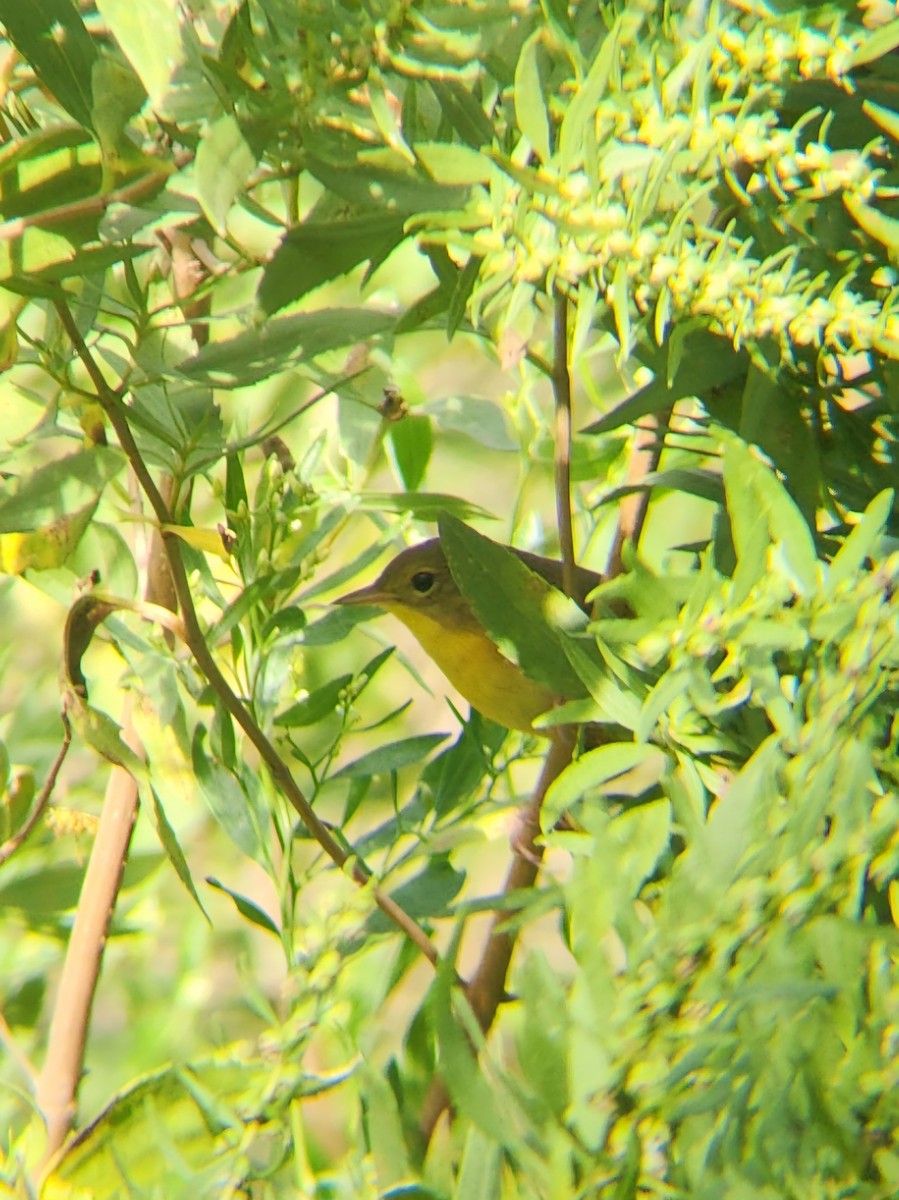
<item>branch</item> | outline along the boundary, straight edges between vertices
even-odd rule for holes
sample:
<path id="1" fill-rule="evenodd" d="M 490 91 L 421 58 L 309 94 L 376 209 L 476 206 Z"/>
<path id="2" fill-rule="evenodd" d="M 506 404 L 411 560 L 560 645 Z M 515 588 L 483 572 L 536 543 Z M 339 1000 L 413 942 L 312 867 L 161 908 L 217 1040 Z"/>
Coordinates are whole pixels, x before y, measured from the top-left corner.
<path id="1" fill-rule="evenodd" d="M 71 727 L 64 711 L 61 715 L 64 731 L 62 744 L 41 791 L 26 821 L 20 830 L 0 846 L 0 866 L 4 863 L 15 853 L 28 837 L 36 825 L 50 799 L 59 771 L 68 752 L 71 742 Z"/>
<path id="2" fill-rule="evenodd" d="M 548 789 L 572 759 L 576 730 L 562 725 L 555 733 L 539 779 L 530 801 L 523 813 L 513 845 L 513 858 L 501 893 L 504 897 L 533 886 L 537 879 L 544 847 L 536 842 L 540 827 L 540 814 Z M 508 928 L 509 910 L 503 909 L 494 914 L 487 942 L 475 972 L 464 991 L 481 1029 L 486 1035 L 492 1025 L 501 1002 L 506 995 L 506 981 L 518 930 Z M 444 1081 L 438 1077 L 433 1082 L 423 1104 L 419 1127 L 425 1146 L 429 1142 L 440 1116 L 450 1107 L 450 1097 Z"/>
<path id="3" fill-rule="evenodd" d="M 254 746 L 268 769 L 274 782 L 295 810 L 308 831 L 337 866 L 348 869 L 354 881 L 361 886 L 371 885 L 371 877 L 352 853 L 337 841 L 316 814 L 283 759 L 229 685 L 208 648 L 200 626 L 176 536 L 165 532 L 164 540 L 173 586 L 183 618 L 186 643 L 198 667 L 229 712 Z M 97 392 L 97 396 L 161 527 L 174 524 L 173 517 L 154 482 L 136 445 L 119 398 L 106 381 L 84 340 L 67 305 L 62 301 L 54 301 L 60 319 Z M 423 929 L 385 892 L 373 885 L 372 895 L 379 908 L 406 934 L 432 964 L 438 964 L 437 951 Z"/>
<path id="4" fill-rule="evenodd" d="M 55 1001 L 44 1066 L 38 1081 L 36 1099 L 47 1126 L 47 1145 L 44 1163 L 61 1147 L 74 1121 L 76 1098 L 81 1076 L 90 1014 L 115 901 L 118 893 L 138 808 L 138 789 L 135 779 L 121 767 L 112 766 L 98 828 L 84 878 Z M 129 718 L 123 724 L 123 736 L 134 741 Z"/>
<path id="5" fill-rule="evenodd" d="M 569 597 L 574 597 L 574 573 L 575 561 L 572 524 L 571 499 L 571 385 L 568 361 L 568 298 L 562 290 L 556 286 L 554 297 L 553 350 L 552 379 L 555 400 L 555 489 L 557 520 L 563 568 L 563 589 Z"/>
<path id="6" fill-rule="evenodd" d="M 628 464 L 626 485 L 636 485 L 657 469 L 664 446 L 664 439 L 672 414 L 672 407 L 657 414 L 649 415 L 636 422 L 634 439 Z M 650 493 L 648 487 L 627 496 L 620 502 L 617 527 L 609 558 L 608 577 L 615 578 L 623 572 L 622 554 L 625 543 L 629 541 L 638 547 L 648 512 Z"/>
<path id="7" fill-rule="evenodd" d="M 36 1097 L 47 1126 L 47 1144 L 43 1166 L 60 1149 L 74 1122 L 78 1089 L 83 1069 L 84 1056 L 92 1007 L 115 903 L 119 893 L 140 800 L 137 780 L 121 766 L 113 766 L 109 777 L 98 828 L 78 902 L 53 1011 L 44 1066 L 37 1083 Z M 162 536 L 157 529 L 153 536 L 143 609 L 156 609 L 159 616 L 174 618 L 174 602 L 165 572 L 152 565 L 158 558 Z M 124 704 L 122 737 L 138 754 L 142 749 L 131 722 L 131 697 Z M 72 653 L 71 612 L 66 624 L 65 659 Z M 70 728 L 64 713 L 67 736 Z M 140 615 L 153 619 L 146 610 Z"/>

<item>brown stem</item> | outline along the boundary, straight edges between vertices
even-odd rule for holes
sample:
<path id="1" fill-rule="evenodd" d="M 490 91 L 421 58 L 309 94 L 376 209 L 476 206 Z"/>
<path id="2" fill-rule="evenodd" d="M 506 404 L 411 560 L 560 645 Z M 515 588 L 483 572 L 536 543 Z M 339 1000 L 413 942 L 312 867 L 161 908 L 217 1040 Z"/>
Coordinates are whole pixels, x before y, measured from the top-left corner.
<path id="1" fill-rule="evenodd" d="M 576 731 L 571 727 L 559 727 L 553 739 L 532 797 L 522 814 L 517 834 L 513 842 L 513 857 L 502 891 L 504 897 L 533 886 L 536 881 L 544 849 L 536 840 L 540 827 L 540 812 L 549 787 L 571 760 Z M 506 994 L 506 982 L 518 930 L 508 928 L 509 911 L 504 909 L 495 913 L 482 957 L 465 991 L 481 1030 L 486 1034 L 493 1024 L 499 1005 Z M 423 1104 L 419 1127 L 425 1145 L 429 1142 L 440 1116 L 449 1108 L 450 1098 L 443 1080 L 437 1077 L 433 1082 Z"/>
<path id="2" fill-rule="evenodd" d="M 574 597 L 574 571 L 575 563 L 571 503 L 571 385 L 568 361 L 568 298 L 560 289 L 556 288 L 554 300 L 553 349 L 552 380 L 555 400 L 555 489 L 557 521 L 563 569 L 563 589 L 569 597 Z"/>
<path id="3" fill-rule="evenodd" d="M 648 415 L 637 422 L 626 478 L 627 485 L 638 485 L 658 467 L 664 443 L 664 433 L 671 419 L 672 408 L 668 408 L 661 413 Z M 608 577 L 614 578 L 622 573 L 623 567 L 622 555 L 625 543 L 629 541 L 637 548 L 647 517 L 650 491 L 647 487 L 623 498 L 619 506 L 618 522 L 609 560 Z"/>
<path id="4" fill-rule="evenodd" d="M 36 825 L 50 799 L 59 771 L 68 752 L 71 742 L 71 729 L 66 713 L 61 714 L 64 730 L 64 734 L 62 744 L 45 782 L 28 818 L 20 830 L 0 846 L 0 865 L 7 861 L 25 841 Z"/>
<path id="5" fill-rule="evenodd" d="M 67 949 L 49 1033 L 45 1062 L 35 1092 L 48 1129 L 44 1164 L 60 1149 L 73 1124 L 91 1011 L 112 915 L 120 887 L 139 806 L 138 782 L 124 768 L 113 766 L 109 777 L 97 833 L 86 872 Z M 147 603 L 176 612 L 175 599 L 166 572 L 159 567 L 161 535 L 156 529 L 151 543 L 145 597 Z M 123 737 L 138 754 L 142 749 L 131 721 L 131 703 L 126 701 L 123 717 Z M 70 728 L 64 713 L 67 738 Z M 168 487 L 172 481 L 167 476 L 163 486 Z"/>
<path id="6" fill-rule="evenodd" d="M 190 325 L 191 334 L 199 350 L 208 343 L 209 329 L 207 321 L 211 307 L 209 292 L 197 295 L 198 290 L 215 267 L 200 240 L 189 236 L 183 229 L 164 230 L 161 235 L 168 244 L 171 257 L 174 295 Z"/>
<path id="7" fill-rule="evenodd" d="M 199 669 L 258 752 L 277 786 L 295 810 L 308 831 L 337 866 L 348 869 L 354 881 L 361 885 L 370 885 L 370 876 L 352 853 L 337 841 L 316 814 L 282 758 L 227 682 L 208 648 L 194 607 L 192 594 L 175 535 L 166 532 L 164 539 L 173 585 L 184 621 L 185 641 Z M 55 301 L 60 319 L 97 391 L 97 399 L 101 403 L 137 478 L 147 497 L 161 527 L 173 524 L 172 515 L 151 476 L 136 445 L 119 398 L 103 377 L 66 304 Z M 407 935 L 432 964 L 438 964 L 437 952 L 424 930 L 386 893 L 374 886 L 371 893 L 379 908 Z"/>
<path id="8" fill-rule="evenodd" d="M 97 832 L 84 878 L 55 1001 L 44 1066 L 38 1080 L 36 1099 L 47 1126 L 47 1145 L 44 1163 L 60 1148 L 73 1123 L 91 1009 L 114 905 L 120 886 L 138 806 L 138 789 L 134 778 L 121 767 L 112 766 Z M 123 735 L 129 740 L 129 720 L 123 724 Z"/>

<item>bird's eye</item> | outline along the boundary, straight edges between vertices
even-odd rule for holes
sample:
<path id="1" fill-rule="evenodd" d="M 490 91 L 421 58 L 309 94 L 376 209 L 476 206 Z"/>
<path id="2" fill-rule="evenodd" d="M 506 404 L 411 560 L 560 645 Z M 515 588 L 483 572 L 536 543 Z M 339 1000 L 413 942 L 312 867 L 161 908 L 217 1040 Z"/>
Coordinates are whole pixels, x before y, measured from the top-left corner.
<path id="1" fill-rule="evenodd" d="M 421 571 L 413 575 L 411 579 L 412 586 L 416 592 L 423 595 L 427 594 L 433 587 L 435 580 L 435 574 L 431 571 Z"/>

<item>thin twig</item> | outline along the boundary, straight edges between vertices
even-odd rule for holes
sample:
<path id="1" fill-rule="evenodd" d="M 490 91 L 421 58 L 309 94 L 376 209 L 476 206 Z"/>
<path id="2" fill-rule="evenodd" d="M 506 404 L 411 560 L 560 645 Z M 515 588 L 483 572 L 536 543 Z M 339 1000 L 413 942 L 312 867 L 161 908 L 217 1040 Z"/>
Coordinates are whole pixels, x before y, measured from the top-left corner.
<path id="1" fill-rule="evenodd" d="M 555 399 L 555 492 L 558 530 L 562 558 L 563 576 L 563 589 L 569 597 L 574 597 L 574 573 L 575 563 L 571 503 L 571 385 L 568 358 L 568 298 L 558 286 L 554 295 L 553 351 L 552 380 Z"/>
<path id="2" fill-rule="evenodd" d="M 518 834 L 513 843 L 513 858 L 502 892 L 503 897 L 531 887 L 536 883 L 544 848 L 536 841 L 540 826 L 540 813 L 549 787 L 571 760 L 576 731 L 571 727 L 559 727 L 553 739 L 532 797 L 522 814 Z M 518 930 L 508 928 L 509 911 L 502 909 L 494 914 L 485 948 L 473 976 L 465 988 L 465 993 L 481 1029 L 486 1034 L 492 1025 L 500 1004 L 506 993 L 506 981 Z M 419 1127 L 424 1143 L 428 1143 L 441 1116 L 449 1107 L 450 1097 L 443 1079 L 436 1077 L 422 1105 Z"/>
<path id="3" fill-rule="evenodd" d="M 263 425 L 258 430 L 227 444 L 225 448 L 225 455 L 235 454 L 254 447 L 277 434 L 284 428 L 306 413 L 328 396 L 336 393 L 339 388 L 346 385 L 367 372 L 371 367 L 364 366 L 357 370 L 353 370 L 336 379 L 327 388 L 319 385 L 317 390 L 296 407 L 277 419 Z M 196 460 L 195 469 L 198 471 L 218 461 L 218 455 L 211 455 Z"/>
<path id="4" fill-rule="evenodd" d="M 253 744 L 269 771 L 275 784 L 295 810 L 308 831 L 337 866 L 349 869 L 352 878 L 361 886 L 371 886 L 373 899 L 381 909 L 413 942 L 432 964 L 438 964 L 437 951 L 423 929 L 386 893 L 371 883 L 371 878 L 353 854 L 338 842 L 316 814 L 283 759 L 229 685 L 208 648 L 199 623 L 188 579 L 175 535 L 164 534 L 165 543 L 173 585 L 184 621 L 185 641 L 198 667 L 229 712 Z M 160 527 L 173 524 L 172 515 L 154 482 L 138 449 L 118 397 L 105 380 L 82 336 L 67 305 L 55 300 L 60 319 L 97 391 L 97 397 L 117 435 L 121 447 L 150 503 Z"/>
<path id="5" fill-rule="evenodd" d="M 59 771 L 68 752 L 71 742 L 71 730 L 69 721 L 64 711 L 61 715 L 64 729 L 63 740 L 55 760 L 51 767 L 46 780 L 28 818 L 20 830 L 0 846 L 0 866 L 4 863 L 15 853 L 28 837 L 38 822 L 51 796 Z"/>
<path id="6" fill-rule="evenodd" d="M 665 435 L 672 415 L 672 409 L 668 408 L 657 414 L 648 415 L 636 423 L 633 445 L 628 463 L 626 485 L 637 485 L 657 469 L 664 446 Z M 623 547 L 629 540 L 634 547 L 638 547 L 647 516 L 650 492 L 647 487 L 623 498 L 619 506 L 617 528 L 609 558 L 608 577 L 615 578 L 623 572 Z"/>
<path id="7" fill-rule="evenodd" d="M 0 1043 L 11 1060 L 15 1063 L 33 1091 L 36 1087 L 37 1073 L 33 1065 L 23 1052 L 20 1046 L 2 1013 L 0 1013 Z"/>

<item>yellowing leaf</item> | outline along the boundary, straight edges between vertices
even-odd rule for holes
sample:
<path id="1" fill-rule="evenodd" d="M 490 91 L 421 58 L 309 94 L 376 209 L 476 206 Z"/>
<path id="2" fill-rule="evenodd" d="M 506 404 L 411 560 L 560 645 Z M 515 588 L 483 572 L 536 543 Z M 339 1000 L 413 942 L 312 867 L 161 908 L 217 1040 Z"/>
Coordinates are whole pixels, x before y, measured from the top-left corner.
<path id="1" fill-rule="evenodd" d="M 223 531 L 218 529 L 214 530 L 188 526 L 164 525 L 162 529 L 164 533 L 171 533 L 176 535 L 183 541 L 193 548 L 205 553 L 213 554 L 225 561 L 229 561 L 230 553 L 226 544 L 228 540 L 224 535 Z"/>
<path id="2" fill-rule="evenodd" d="M 29 569 L 50 569 L 62 565 L 74 550 L 89 524 L 97 505 L 96 500 L 74 514 L 67 515 L 37 530 L 0 534 L 0 571 L 13 575 L 20 575 Z"/>

